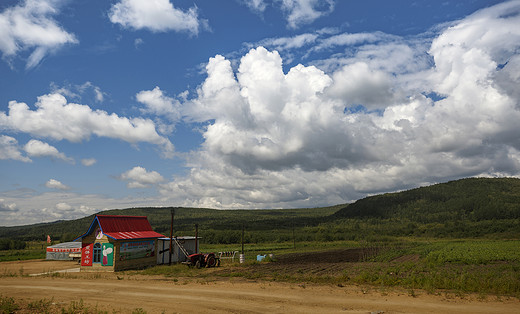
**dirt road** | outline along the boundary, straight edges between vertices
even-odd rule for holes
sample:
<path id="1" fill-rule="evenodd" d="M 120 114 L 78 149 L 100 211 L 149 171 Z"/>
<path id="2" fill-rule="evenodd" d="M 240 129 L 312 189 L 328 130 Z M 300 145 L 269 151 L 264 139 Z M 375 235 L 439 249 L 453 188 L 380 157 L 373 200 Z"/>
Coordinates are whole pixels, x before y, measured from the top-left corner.
<path id="1" fill-rule="evenodd" d="M 439 313 L 520 313 L 520 304 L 517 300 L 489 301 L 481 301 L 442 296 L 420 295 L 415 298 L 404 293 L 372 291 L 356 287 L 307 286 L 294 284 L 235 281 L 188 281 L 128 279 L 80 278 L 25 277 L 0 278 L 0 295 L 33 301 L 53 298 L 54 302 L 67 306 L 70 302 L 82 299 L 85 303 L 110 312 L 114 310 L 126 313 L 141 308 L 150 313 L 283 313 Z"/>
<path id="2" fill-rule="evenodd" d="M 489 297 L 485 300 L 478 300 L 474 297 L 459 298 L 443 294 L 439 295 L 431 295 L 417 291 L 415 297 L 404 290 L 393 290 L 385 291 L 374 288 L 352 286 L 342 287 L 257 281 L 253 282 L 242 279 L 211 279 L 169 278 L 121 274 L 69 273 L 56 276 L 39 276 L 35 277 L 19 276 L 0 276 L 0 295 L 33 301 L 53 298 L 53 302 L 66 306 L 72 301 L 82 300 L 90 306 L 111 312 L 116 311 L 127 313 L 141 307 L 148 313 L 305 313 L 479 313 L 520 313 L 520 302 L 516 299 L 506 299 L 498 300 L 494 297 Z M 7 269 L 1 262 L 0 270 Z M 43 271 L 32 266 L 35 272 Z M 73 266 L 65 263 L 66 267 Z"/>

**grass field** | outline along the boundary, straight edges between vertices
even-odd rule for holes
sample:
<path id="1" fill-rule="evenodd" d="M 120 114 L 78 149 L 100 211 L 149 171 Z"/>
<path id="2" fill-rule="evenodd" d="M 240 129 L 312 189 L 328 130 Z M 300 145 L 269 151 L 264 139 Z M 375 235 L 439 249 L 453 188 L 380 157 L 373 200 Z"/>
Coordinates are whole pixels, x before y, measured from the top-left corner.
<path id="1" fill-rule="evenodd" d="M 520 297 L 520 240 L 428 240 L 413 238 L 402 238 L 381 242 L 351 241 L 315 242 L 283 242 L 277 243 L 245 244 L 246 263 L 239 264 L 237 255 L 234 263 L 225 259 L 219 269 L 193 269 L 183 265 L 161 266 L 128 273 L 147 275 L 160 275 L 171 278 L 180 277 L 207 278 L 212 276 L 223 277 L 241 277 L 259 280 L 297 282 L 340 285 L 359 284 L 368 285 L 382 289 L 390 287 L 402 287 L 408 289 L 412 295 L 416 288 L 433 293 L 440 291 L 452 291 L 456 293 L 477 293 L 483 296 L 491 295 Z M 42 243 L 32 242 L 25 250 L 0 251 L 0 261 L 6 261 L 45 258 L 45 247 Z M 241 244 L 216 245 L 212 244 L 201 244 L 201 252 L 241 251 Z M 272 253 L 278 259 L 274 262 L 256 262 L 256 256 Z"/>
<path id="2" fill-rule="evenodd" d="M 478 293 L 484 298 L 489 295 L 520 297 L 520 240 L 435 240 L 429 241 L 406 238 L 399 241 L 379 243 L 344 241 L 319 243 L 315 242 L 296 243 L 296 249 L 293 242 L 255 245 L 251 244 L 245 245 L 246 263 L 241 264 L 224 261 L 222 269 L 215 271 L 190 269 L 181 265 L 156 267 L 138 272 L 150 275 L 163 275 L 169 277 L 206 277 L 210 276 L 241 277 L 258 280 L 281 281 L 340 285 L 359 284 L 368 285 L 382 289 L 393 287 L 402 287 L 408 289 L 412 295 L 416 289 L 427 290 L 430 294 L 448 290 L 458 294 L 471 293 Z M 200 249 L 204 252 L 240 250 L 240 245 L 203 245 Z M 275 262 L 256 262 L 257 254 L 274 254 L 279 260 Z"/>
<path id="3" fill-rule="evenodd" d="M 35 301 L 17 300 L 11 297 L 4 297 L 0 295 L 0 313 L 15 313 L 19 312 L 24 313 L 51 313 L 74 314 L 85 313 L 92 314 L 108 314 L 109 312 L 101 309 L 96 306 L 93 307 L 85 304 L 81 298 L 79 301 L 71 301 L 68 305 L 56 304 L 52 298 L 48 299 L 40 299 Z M 142 314 L 147 312 L 141 308 L 136 308 L 130 313 L 135 314 Z M 113 311 L 109 313 L 122 313 L 119 311 Z"/>
<path id="4" fill-rule="evenodd" d="M 44 242 L 31 241 L 33 242 L 27 242 L 27 248 L 20 250 L 0 250 L 0 262 L 6 261 L 27 260 L 36 259 L 40 259 L 45 258 L 46 254 L 46 248 L 47 244 Z"/>

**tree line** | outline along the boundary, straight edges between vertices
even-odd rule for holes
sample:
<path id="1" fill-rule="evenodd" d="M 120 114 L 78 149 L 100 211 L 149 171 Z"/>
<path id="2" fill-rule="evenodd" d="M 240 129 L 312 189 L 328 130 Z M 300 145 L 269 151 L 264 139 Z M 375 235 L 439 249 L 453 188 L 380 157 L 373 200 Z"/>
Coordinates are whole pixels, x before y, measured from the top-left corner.
<path id="1" fill-rule="evenodd" d="M 199 208 L 184 208 L 178 207 L 114 209 L 99 214 L 116 215 L 134 215 L 147 216 L 154 230 L 169 237 L 170 232 L 171 212 L 174 211 L 174 236 L 195 235 L 195 224 L 199 225 L 199 234 L 202 243 L 219 243 L 224 244 L 239 243 L 241 239 L 241 228 L 245 227 L 245 242 L 250 243 L 297 241 L 323 241 L 380 239 L 404 236 L 454 238 L 518 238 L 520 234 L 520 179 L 510 178 L 491 179 L 487 178 L 469 178 L 396 193 L 389 193 L 364 198 L 353 203 L 319 208 L 257 210 L 219 210 Z M 53 240 L 61 242 L 73 240 L 86 232 L 95 216 L 91 215 L 82 219 L 16 227 L 0 227 L 0 237 L 21 241 L 44 240 L 49 233 Z"/>

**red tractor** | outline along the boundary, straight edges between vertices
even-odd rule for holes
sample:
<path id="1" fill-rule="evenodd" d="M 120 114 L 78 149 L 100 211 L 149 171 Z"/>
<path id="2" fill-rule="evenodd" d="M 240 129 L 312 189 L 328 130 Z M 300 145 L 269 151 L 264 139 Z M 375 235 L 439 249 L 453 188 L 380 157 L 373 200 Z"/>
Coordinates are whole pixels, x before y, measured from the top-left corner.
<path id="1" fill-rule="evenodd" d="M 191 267 L 194 266 L 197 268 L 206 267 L 216 267 L 220 266 L 220 258 L 215 255 L 215 253 L 195 253 L 197 254 L 192 254 L 188 256 L 187 257 L 187 261 L 183 262 L 183 264 L 185 264 Z"/>

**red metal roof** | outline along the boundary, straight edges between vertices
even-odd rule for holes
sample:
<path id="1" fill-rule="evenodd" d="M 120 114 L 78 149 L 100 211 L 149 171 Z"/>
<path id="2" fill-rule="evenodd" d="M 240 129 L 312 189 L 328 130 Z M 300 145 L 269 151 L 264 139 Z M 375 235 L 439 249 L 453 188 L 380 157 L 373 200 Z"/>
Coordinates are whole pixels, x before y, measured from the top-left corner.
<path id="1" fill-rule="evenodd" d="M 165 237 L 157 232 L 154 232 L 146 216 L 129 216 L 107 215 L 96 215 L 97 219 L 100 225 L 102 232 L 106 235 L 117 240 L 122 239 L 135 239 L 150 238 Z"/>
<path id="2" fill-rule="evenodd" d="M 153 238 L 157 238 L 164 237 L 164 235 L 158 233 L 153 231 L 141 231 L 139 232 L 119 232 L 103 233 L 106 235 L 117 240 L 124 239 L 136 239 Z"/>
<path id="3" fill-rule="evenodd" d="M 131 216 L 109 215 L 96 215 L 89 229 L 81 238 L 89 234 L 93 231 L 94 222 L 97 221 L 103 234 L 116 240 L 127 239 L 136 239 L 155 238 L 164 237 L 164 235 L 158 233 L 153 230 L 146 216 Z"/>
<path id="4" fill-rule="evenodd" d="M 148 221 L 146 216 L 129 216 L 107 215 L 96 215 L 99 223 L 104 233 L 118 232 L 141 231 L 154 231 Z"/>

